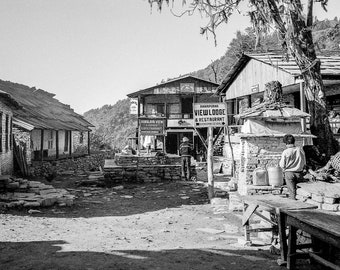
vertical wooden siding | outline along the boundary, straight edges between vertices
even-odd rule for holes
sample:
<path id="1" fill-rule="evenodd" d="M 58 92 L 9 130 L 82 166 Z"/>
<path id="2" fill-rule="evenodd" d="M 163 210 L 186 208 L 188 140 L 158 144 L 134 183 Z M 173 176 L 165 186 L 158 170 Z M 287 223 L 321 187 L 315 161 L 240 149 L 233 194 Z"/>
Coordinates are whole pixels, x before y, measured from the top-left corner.
<path id="1" fill-rule="evenodd" d="M 230 86 L 226 93 L 226 99 L 233 99 L 235 98 L 253 94 L 252 90 L 252 86 L 259 85 L 259 92 L 264 91 L 265 84 L 270 81 L 276 80 L 280 81 L 282 85 L 289 85 L 294 83 L 294 76 L 280 69 L 253 59 L 248 62 L 248 63 Z"/>

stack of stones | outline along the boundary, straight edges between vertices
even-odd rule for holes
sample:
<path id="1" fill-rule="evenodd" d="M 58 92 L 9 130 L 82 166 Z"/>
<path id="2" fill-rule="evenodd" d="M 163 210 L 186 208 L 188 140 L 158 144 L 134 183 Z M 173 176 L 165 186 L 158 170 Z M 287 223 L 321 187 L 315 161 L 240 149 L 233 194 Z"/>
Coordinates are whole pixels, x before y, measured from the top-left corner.
<path id="1" fill-rule="evenodd" d="M 104 169 L 105 182 L 107 186 L 113 183 L 126 182 L 153 182 L 181 180 L 181 172 L 180 157 L 158 156 L 145 156 L 123 155 L 117 154 L 114 160 L 105 160 Z"/>
<path id="2" fill-rule="evenodd" d="M 296 198 L 301 201 L 315 205 L 317 205 L 319 209 L 336 212 L 340 212 L 340 183 L 330 183 L 318 181 L 313 183 L 299 183 L 298 185 L 297 194 Z"/>
<path id="3" fill-rule="evenodd" d="M 261 195 L 265 194 L 280 195 L 287 195 L 288 197 L 289 192 L 287 188 L 288 187 L 278 187 L 266 186 L 262 186 L 248 185 L 247 190 L 247 195 Z"/>
<path id="4" fill-rule="evenodd" d="M 126 155 L 116 154 L 115 158 L 114 158 L 117 165 L 122 166 L 136 166 L 138 161 L 138 165 L 180 165 L 180 157 L 178 156 L 171 157 L 169 156 L 144 156 Z"/>
<path id="5" fill-rule="evenodd" d="M 89 170 L 98 169 L 99 166 L 103 166 L 105 159 L 107 155 L 104 153 L 96 153 L 98 154 L 93 154 L 89 156 L 81 157 L 74 157 L 66 159 L 57 160 L 49 161 L 33 161 L 30 168 L 30 174 L 33 176 L 44 176 L 54 170 L 59 175 L 66 171 L 72 171 L 79 174 Z"/>
<path id="6" fill-rule="evenodd" d="M 72 206 L 76 196 L 69 194 L 69 192 L 63 189 L 56 189 L 51 185 L 47 185 L 37 181 L 29 181 L 25 179 L 19 178 L 14 178 L 8 175 L 2 175 L 0 178 L 1 193 L 0 194 L 0 207 L 8 208 L 23 207 L 33 208 L 34 207 L 46 207 L 51 206 L 56 204 L 60 206 Z"/>
<path id="7" fill-rule="evenodd" d="M 108 168 L 104 168 L 104 176 L 106 180 L 106 184 L 112 183 L 129 182 L 151 182 L 170 181 L 181 180 L 181 167 L 178 165 L 160 165 L 148 166 L 142 165 L 138 167 L 137 171 L 137 166 L 131 167 L 125 166 L 127 167 L 121 166 L 114 167 Z"/>

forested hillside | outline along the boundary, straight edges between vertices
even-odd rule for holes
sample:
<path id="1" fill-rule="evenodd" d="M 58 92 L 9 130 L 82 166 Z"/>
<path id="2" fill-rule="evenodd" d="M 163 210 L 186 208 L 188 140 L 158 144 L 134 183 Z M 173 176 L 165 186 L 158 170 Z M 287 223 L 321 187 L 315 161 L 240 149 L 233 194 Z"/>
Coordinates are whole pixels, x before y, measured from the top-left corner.
<path id="1" fill-rule="evenodd" d="M 130 102 L 128 98 L 123 100 L 119 100 L 116 104 L 112 105 L 105 105 L 100 108 L 90 110 L 85 113 L 84 116 L 87 120 L 95 126 L 92 133 L 92 138 L 93 147 L 97 148 L 105 146 L 110 146 L 111 148 L 115 148 L 122 149 L 126 145 L 128 137 L 134 137 L 135 135 L 137 124 L 137 119 L 136 115 L 130 115 Z"/>
<path id="2" fill-rule="evenodd" d="M 135 136 L 137 124 L 137 119 L 135 115 L 130 115 L 129 111 L 130 103 L 128 98 L 120 101 L 113 105 L 105 105 L 101 108 L 93 109 L 85 113 L 83 117 L 96 126 L 92 133 L 92 141 L 94 147 L 99 147 L 104 144 L 121 149 L 126 145 L 128 137 Z M 225 55 L 219 59 L 215 60 L 205 68 L 191 73 L 193 75 L 208 80 L 219 83 L 223 80 L 226 75 L 239 56 L 244 52 L 264 51 L 273 50 L 280 50 L 280 43 L 276 33 L 257 38 L 252 28 L 248 28 L 243 32 L 238 31 L 236 35 L 227 48 Z M 340 22 L 337 17 L 331 20 L 318 21 L 316 18 L 313 34 L 315 43 L 320 51 L 327 50 L 335 50 L 340 52 L 339 43 L 340 45 Z"/>

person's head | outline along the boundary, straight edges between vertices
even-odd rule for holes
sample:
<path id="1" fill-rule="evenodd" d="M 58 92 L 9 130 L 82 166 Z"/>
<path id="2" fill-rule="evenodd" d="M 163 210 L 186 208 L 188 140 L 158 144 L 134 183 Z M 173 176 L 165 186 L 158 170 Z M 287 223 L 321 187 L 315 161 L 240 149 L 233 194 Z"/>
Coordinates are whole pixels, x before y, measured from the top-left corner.
<path id="1" fill-rule="evenodd" d="M 287 145 L 293 145 L 295 144 L 295 140 L 294 136 L 290 134 L 286 134 L 283 138 L 283 142 Z"/>
<path id="2" fill-rule="evenodd" d="M 189 139 L 187 137 L 183 137 L 182 141 L 185 142 L 189 142 Z"/>

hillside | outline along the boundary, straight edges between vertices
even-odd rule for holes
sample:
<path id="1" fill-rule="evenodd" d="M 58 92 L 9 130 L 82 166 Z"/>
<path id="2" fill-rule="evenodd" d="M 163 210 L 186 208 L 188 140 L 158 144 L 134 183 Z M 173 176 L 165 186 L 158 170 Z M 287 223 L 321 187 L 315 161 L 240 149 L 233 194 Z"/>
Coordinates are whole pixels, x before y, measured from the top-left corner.
<path id="1" fill-rule="evenodd" d="M 130 102 L 128 98 L 123 100 L 119 100 L 116 104 L 112 105 L 105 105 L 100 108 L 90 110 L 84 113 L 84 118 L 95 125 L 92 134 L 92 140 L 95 144 L 98 148 L 101 144 L 105 143 L 109 145 L 113 148 L 117 148 L 121 149 L 125 146 L 127 142 L 127 138 L 135 135 L 137 124 L 137 119 L 135 115 L 130 115 Z"/>
<path id="2" fill-rule="evenodd" d="M 92 141 L 98 148 L 101 144 L 106 143 L 112 147 L 121 148 L 125 146 L 127 142 L 127 138 L 135 135 L 137 124 L 136 116 L 130 115 L 129 110 L 130 103 L 128 98 L 120 101 L 113 105 L 105 105 L 101 108 L 93 109 L 85 113 L 84 118 L 95 125 Z M 208 80 L 219 83 L 221 82 L 237 59 L 243 52 L 276 50 L 280 49 L 279 41 L 276 32 L 257 40 L 254 32 L 251 28 L 247 28 L 244 33 L 238 31 L 235 38 L 231 41 L 224 56 L 214 61 L 205 68 L 191 73 L 193 75 Z M 335 17 L 334 20 L 328 20 L 320 21 L 316 20 L 313 33 L 315 44 L 319 50 L 335 50 L 340 51 L 339 45 L 340 43 L 340 21 Z"/>

